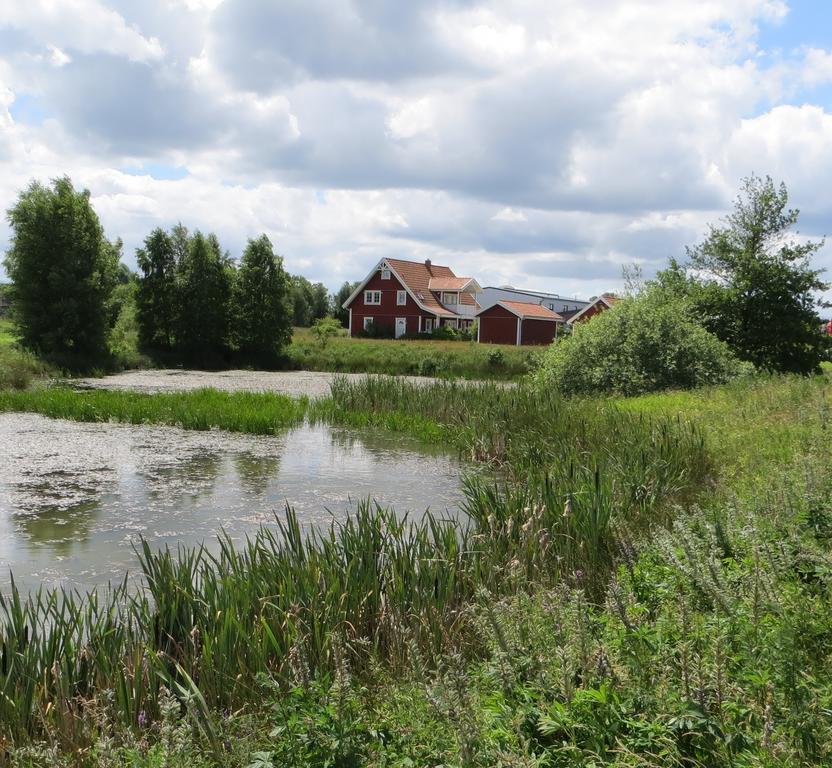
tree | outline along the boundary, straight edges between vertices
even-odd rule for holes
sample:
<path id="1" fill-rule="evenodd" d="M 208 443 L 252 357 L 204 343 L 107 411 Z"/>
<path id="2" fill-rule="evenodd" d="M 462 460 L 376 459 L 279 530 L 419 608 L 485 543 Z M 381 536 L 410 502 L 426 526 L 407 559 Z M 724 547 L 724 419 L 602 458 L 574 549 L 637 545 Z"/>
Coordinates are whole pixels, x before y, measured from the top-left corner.
<path id="1" fill-rule="evenodd" d="M 169 350 L 173 347 L 174 329 L 176 324 L 178 299 L 177 292 L 177 254 L 173 237 L 160 228 L 155 228 L 145 240 L 143 248 L 136 251 L 137 262 L 141 272 L 136 299 L 136 309 L 141 346 L 147 349 Z"/>
<path id="2" fill-rule="evenodd" d="M 293 310 L 293 325 L 301 327 L 308 327 L 317 319 L 330 315 L 330 298 L 326 287 L 321 283 L 312 284 L 306 277 L 296 275 L 291 277 L 291 291 Z"/>
<path id="3" fill-rule="evenodd" d="M 722 383 L 742 372 L 743 367 L 727 346 L 699 324 L 686 299 L 671 295 L 658 285 L 647 285 L 639 294 L 618 300 L 610 309 L 574 327 L 570 335 L 547 349 L 536 377 L 538 385 L 555 388 L 566 394 L 588 394 L 614 392 L 629 395 L 670 388 L 688 388 L 706 384 Z"/>
<path id="4" fill-rule="evenodd" d="M 255 240 L 249 240 L 238 271 L 234 295 L 235 336 L 240 355 L 248 361 L 263 364 L 274 364 L 281 352 L 292 338 L 292 315 L 289 299 L 289 279 L 283 268 L 282 259 L 274 253 L 272 244 L 265 234 Z"/>
<path id="5" fill-rule="evenodd" d="M 339 320 L 343 327 L 348 327 L 349 323 L 349 310 L 343 308 L 343 304 L 352 294 L 358 286 L 358 282 L 347 282 L 343 283 L 339 289 L 332 297 L 332 305 L 334 317 Z"/>
<path id="6" fill-rule="evenodd" d="M 190 239 L 187 250 L 178 266 L 176 347 L 186 362 L 199 365 L 212 366 L 220 364 L 227 352 L 231 287 L 229 273 L 229 266 L 220 249 L 218 241 L 212 236 L 206 237 L 198 231 Z"/>
<path id="7" fill-rule="evenodd" d="M 743 181 L 742 192 L 735 202 L 733 211 L 720 226 L 711 226 L 705 241 L 688 251 L 689 266 L 697 276 L 691 283 L 691 299 L 705 326 L 728 344 L 739 357 L 762 369 L 808 374 L 818 371 L 826 347 L 814 294 L 828 287 L 820 278 L 821 270 L 812 269 L 809 258 L 822 247 L 823 242 L 797 242 L 791 233 L 798 220 L 799 210 L 788 208 L 788 194 L 784 183 L 776 187 L 770 176 L 763 179 L 753 175 Z"/>
<path id="8" fill-rule="evenodd" d="M 3 263 L 14 284 L 14 312 L 23 345 L 57 364 L 74 369 L 84 369 L 102 361 L 107 353 L 107 340 L 110 323 L 110 300 L 117 278 L 121 244 L 107 241 L 98 218 L 90 203 L 89 190 L 76 191 L 68 177 L 53 180 L 50 188 L 35 181 L 19 196 L 17 204 L 6 212 L 12 231 L 11 246 Z"/>

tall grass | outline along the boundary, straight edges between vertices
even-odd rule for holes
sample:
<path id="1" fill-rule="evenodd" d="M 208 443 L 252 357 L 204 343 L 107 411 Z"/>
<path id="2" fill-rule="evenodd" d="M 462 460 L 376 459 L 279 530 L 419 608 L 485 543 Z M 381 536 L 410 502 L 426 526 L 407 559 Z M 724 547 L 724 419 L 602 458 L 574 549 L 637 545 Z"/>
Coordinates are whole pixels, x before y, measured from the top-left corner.
<path id="1" fill-rule="evenodd" d="M 0 391 L 0 412 L 27 412 L 38 413 L 49 417 L 88 422 L 116 421 L 133 424 L 165 424 L 192 430 L 222 429 L 228 431 L 255 434 L 273 434 L 302 421 L 309 405 L 307 398 L 296 398 L 275 394 L 238 392 L 231 393 L 208 389 L 187 392 L 147 394 L 108 390 L 79 391 L 64 387 L 53 387 L 39 390 L 22 392 Z"/>
<path id="2" fill-rule="evenodd" d="M 540 351 L 529 347 L 479 344 L 475 342 L 426 340 L 391 340 L 336 337 L 323 346 L 304 329 L 296 329 L 292 342 L 286 352 L 287 366 L 294 369 L 342 372 L 361 372 L 394 375 L 416 375 L 465 378 L 470 379 L 518 379 L 536 366 Z"/>
<path id="3" fill-rule="evenodd" d="M 308 416 L 344 423 L 368 422 L 403 429 L 431 430 L 453 448 L 500 467 L 500 481 L 468 480 L 463 520 L 403 519 L 366 501 L 354 515 L 325 529 L 304 530 L 291 510 L 272 527 L 261 529 L 241 548 L 224 539 L 216 556 L 200 548 L 154 551 L 145 542 L 138 555 L 147 590 L 132 594 L 125 586 L 84 596 L 44 590 L 24 597 L 15 589 L 0 602 L 0 734 L 17 741 L 48 735 L 67 749 L 80 749 L 97 738 L 86 711 L 95 708 L 104 691 L 113 691 L 116 716 L 126 724 L 160 717 L 163 687 L 205 705 L 205 711 L 238 707 L 256 699 L 258 681 L 263 674 L 287 688 L 332 672 L 340 653 L 356 669 L 379 662 L 403 669 L 414 651 L 432 663 L 447 646 L 464 646 L 466 606 L 483 587 L 500 596 L 569 582 L 599 596 L 613 565 L 617 534 L 645 525 L 646 519 L 702 481 L 710 466 L 701 432 L 678 419 L 628 414 L 604 402 L 565 401 L 551 393 L 493 385 L 463 386 L 449 382 L 420 387 L 397 380 L 370 380 L 357 384 L 338 381 L 329 400 L 313 404 L 273 395 L 229 394 L 208 391 L 167 395 L 57 390 L 0 394 L 0 410 L 28 410 L 63 418 L 175 424 L 196 430 L 213 427 L 264 434 Z"/>

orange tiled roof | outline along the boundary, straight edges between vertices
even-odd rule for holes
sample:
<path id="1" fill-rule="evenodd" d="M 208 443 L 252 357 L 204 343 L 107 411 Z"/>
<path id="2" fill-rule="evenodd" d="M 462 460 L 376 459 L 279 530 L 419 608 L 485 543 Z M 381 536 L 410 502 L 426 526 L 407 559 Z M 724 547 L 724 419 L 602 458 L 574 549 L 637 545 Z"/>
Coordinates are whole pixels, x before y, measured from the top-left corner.
<path id="1" fill-rule="evenodd" d="M 429 282 L 429 289 L 433 291 L 461 291 L 467 284 L 471 282 L 472 278 L 466 277 L 432 277 Z"/>
<path id="2" fill-rule="evenodd" d="M 455 317 L 456 313 L 449 311 L 432 295 L 430 288 L 431 280 L 435 278 L 446 279 L 458 279 L 448 267 L 432 264 L 428 267 L 424 262 L 414 262 L 389 258 L 385 260 L 392 268 L 411 291 L 428 310 L 442 316 Z"/>
<path id="3" fill-rule="evenodd" d="M 497 303 L 524 319 L 542 319 L 558 321 L 563 321 L 563 317 L 559 314 L 541 305 L 512 301 L 501 301 Z"/>

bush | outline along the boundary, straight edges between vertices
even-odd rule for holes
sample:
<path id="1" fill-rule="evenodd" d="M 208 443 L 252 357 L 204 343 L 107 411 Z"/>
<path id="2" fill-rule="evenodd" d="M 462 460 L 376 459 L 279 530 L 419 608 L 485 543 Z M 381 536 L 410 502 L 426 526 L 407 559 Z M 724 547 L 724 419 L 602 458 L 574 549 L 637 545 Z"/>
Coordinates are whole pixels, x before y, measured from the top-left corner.
<path id="1" fill-rule="evenodd" d="M 381 339 L 390 339 L 394 338 L 394 329 L 392 325 L 382 324 L 378 324 L 374 322 L 368 328 L 360 330 L 357 335 L 362 338 Z"/>
<path id="2" fill-rule="evenodd" d="M 505 357 L 501 349 L 497 348 L 489 351 L 487 355 L 488 364 L 490 368 L 502 368 L 505 362 Z"/>
<path id="3" fill-rule="evenodd" d="M 615 392 L 630 395 L 670 388 L 690 388 L 706 384 L 723 383 L 751 368 L 737 360 L 726 344 L 704 329 L 692 316 L 685 302 L 670 297 L 656 287 L 652 287 L 637 296 L 620 301 L 611 309 L 575 327 L 571 336 L 552 346 L 545 354 L 540 369 L 534 377 L 540 386 L 553 386 L 567 394 Z"/>

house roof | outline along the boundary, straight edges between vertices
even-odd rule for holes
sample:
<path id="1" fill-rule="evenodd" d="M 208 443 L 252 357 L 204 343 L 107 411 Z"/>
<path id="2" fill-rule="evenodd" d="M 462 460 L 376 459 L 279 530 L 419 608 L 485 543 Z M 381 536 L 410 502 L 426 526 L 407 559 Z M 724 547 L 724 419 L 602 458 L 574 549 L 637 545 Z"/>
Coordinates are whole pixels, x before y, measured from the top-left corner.
<path id="1" fill-rule="evenodd" d="M 391 267 L 403 283 L 426 309 L 439 315 L 452 317 L 457 315 L 444 307 L 431 293 L 430 284 L 432 279 L 457 279 L 451 269 L 445 266 L 389 258 L 384 261 Z"/>
<path id="2" fill-rule="evenodd" d="M 431 277 L 429 283 L 429 289 L 433 291 L 462 291 L 470 287 L 471 290 L 478 291 L 480 287 L 474 278 L 468 277 Z"/>
<path id="3" fill-rule="evenodd" d="M 564 318 L 559 314 L 541 305 L 515 301 L 499 301 L 494 306 L 500 306 L 506 309 L 522 319 L 529 319 L 546 320 L 554 322 L 564 322 Z M 478 316 L 489 310 L 486 309 L 479 313 Z"/>
<path id="4" fill-rule="evenodd" d="M 619 297 L 612 295 L 601 295 L 595 299 L 589 304 L 574 314 L 569 318 L 570 322 L 573 322 L 579 318 L 593 307 L 600 303 L 604 305 L 608 308 L 611 308 L 619 299 Z"/>
<path id="5" fill-rule="evenodd" d="M 492 290 L 517 294 L 519 296 L 526 296 L 533 297 L 537 299 L 550 299 L 583 305 L 591 303 L 585 300 L 557 294 L 530 290 L 520 289 L 508 286 L 503 287 L 497 286 L 487 286 L 482 290 Z M 539 303 L 538 300 L 533 303 Z"/>

